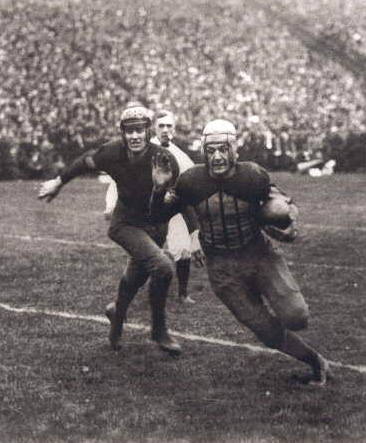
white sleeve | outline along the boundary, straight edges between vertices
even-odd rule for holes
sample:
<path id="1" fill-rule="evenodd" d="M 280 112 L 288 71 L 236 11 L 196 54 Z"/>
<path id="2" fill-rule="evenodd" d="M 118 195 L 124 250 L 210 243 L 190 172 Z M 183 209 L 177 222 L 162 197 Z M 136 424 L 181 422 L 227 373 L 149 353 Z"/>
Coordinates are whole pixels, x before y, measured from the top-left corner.
<path id="1" fill-rule="evenodd" d="M 175 145 L 171 145 L 167 148 L 176 159 L 179 167 L 179 170 L 180 174 L 181 174 L 187 170 L 194 166 L 194 163 L 188 155 Z"/>

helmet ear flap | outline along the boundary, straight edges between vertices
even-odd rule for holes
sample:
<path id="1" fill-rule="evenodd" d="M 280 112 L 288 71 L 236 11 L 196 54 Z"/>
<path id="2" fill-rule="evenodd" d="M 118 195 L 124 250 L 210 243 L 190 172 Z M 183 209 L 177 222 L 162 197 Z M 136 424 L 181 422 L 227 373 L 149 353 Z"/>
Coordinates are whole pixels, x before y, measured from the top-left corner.
<path id="1" fill-rule="evenodd" d="M 201 156 L 203 157 L 206 167 L 208 167 L 208 158 L 207 151 L 205 148 L 206 140 L 206 136 L 204 135 L 201 136 L 200 144 L 200 148 Z"/>

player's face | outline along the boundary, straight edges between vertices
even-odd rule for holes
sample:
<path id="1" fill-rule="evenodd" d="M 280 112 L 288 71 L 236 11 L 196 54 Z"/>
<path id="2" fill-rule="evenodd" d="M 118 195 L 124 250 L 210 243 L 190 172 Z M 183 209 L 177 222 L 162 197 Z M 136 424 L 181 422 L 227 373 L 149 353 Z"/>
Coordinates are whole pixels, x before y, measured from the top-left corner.
<path id="1" fill-rule="evenodd" d="M 214 142 L 206 145 L 204 149 L 205 151 L 206 159 L 209 172 L 211 176 L 223 178 L 229 174 L 233 166 L 231 151 L 230 145 L 226 142 Z"/>
<path id="2" fill-rule="evenodd" d="M 157 137 L 162 145 L 169 145 L 169 143 L 172 139 L 174 135 L 175 131 L 175 124 L 174 120 L 172 116 L 167 116 L 160 118 L 157 120 L 155 129 Z"/>
<path id="3" fill-rule="evenodd" d="M 136 154 L 143 152 L 146 147 L 147 133 L 145 126 L 134 126 L 132 127 L 127 127 L 124 129 L 124 133 L 128 149 L 133 153 Z"/>

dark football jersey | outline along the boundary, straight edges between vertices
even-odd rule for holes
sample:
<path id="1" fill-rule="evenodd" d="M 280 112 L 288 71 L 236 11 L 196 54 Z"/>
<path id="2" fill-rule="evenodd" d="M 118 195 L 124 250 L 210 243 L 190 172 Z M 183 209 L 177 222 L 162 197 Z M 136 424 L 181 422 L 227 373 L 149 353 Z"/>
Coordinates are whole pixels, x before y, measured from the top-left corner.
<path id="1" fill-rule="evenodd" d="M 148 142 L 148 148 L 144 155 L 135 162 L 131 162 L 127 154 L 127 149 L 120 138 L 104 144 L 92 157 L 96 168 L 109 174 L 116 183 L 118 191 L 118 205 L 123 207 L 123 211 L 119 211 L 126 222 L 139 224 L 150 221 L 149 212 L 149 204 L 153 186 L 152 177 L 152 157 L 159 151 L 167 153 L 165 149 Z M 172 165 L 178 170 L 175 159 L 172 155 Z"/>
<path id="2" fill-rule="evenodd" d="M 199 217 L 201 242 L 204 249 L 225 250 L 239 249 L 248 244 L 260 234 L 261 230 L 255 216 L 259 203 L 268 197 L 270 188 L 270 181 L 267 172 L 254 163 L 248 162 L 237 163 L 235 174 L 231 177 L 221 180 L 212 178 L 204 165 L 195 166 L 181 175 L 177 184 L 176 194 L 180 205 L 192 205 L 196 207 Z"/>

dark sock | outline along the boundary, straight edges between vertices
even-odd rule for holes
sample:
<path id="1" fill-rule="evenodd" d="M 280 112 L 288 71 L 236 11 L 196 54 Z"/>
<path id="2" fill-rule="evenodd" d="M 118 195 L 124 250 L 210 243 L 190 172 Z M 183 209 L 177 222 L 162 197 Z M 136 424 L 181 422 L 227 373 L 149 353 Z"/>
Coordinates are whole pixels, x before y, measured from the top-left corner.
<path id="1" fill-rule="evenodd" d="M 183 297 L 183 298 L 187 297 L 188 293 L 188 282 L 190 274 L 190 266 L 191 260 L 189 259 L 181 259 L 176 262 L 176 273 L 178 281 L 178 291 L 179 297 Z"/>
<path id="2" fill-rule="evenodd" d="M 166 324 L 166 302 L 168 291 L 170 284 L 172 276 L 171 275 L 165 278 L 160 275 L 157 279 L 156 275 L 152 275 L 150 280 L 149 293 L 149 298 L 151 310 L 152 320 L 152 334 L 153 340 L 165 333 L 167 329 Z"/>
<path id="3" fill-rule="evenodd" d="M 291 331 L 286 331 L 286 338 L 285 345 L 282 349 L 280 348 L 281 351 L 301 361 L 310 366 L 316 371 L 319 367 L 319 355 L 313 348 L 308 345 L 295 333 Z"/>

